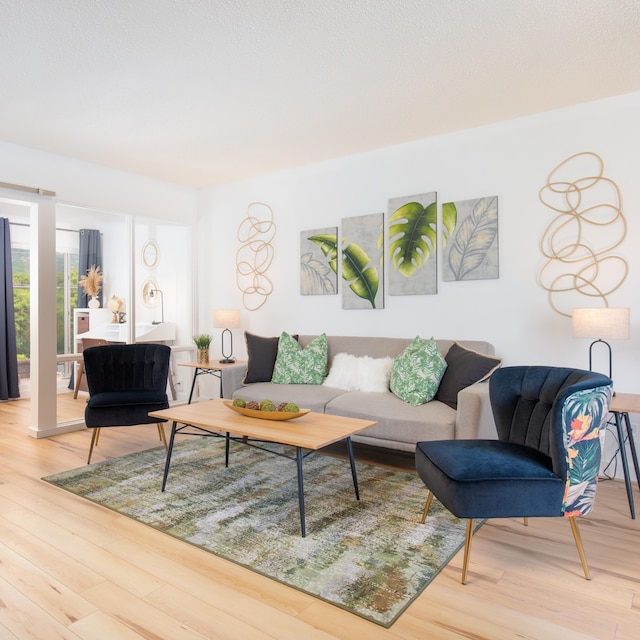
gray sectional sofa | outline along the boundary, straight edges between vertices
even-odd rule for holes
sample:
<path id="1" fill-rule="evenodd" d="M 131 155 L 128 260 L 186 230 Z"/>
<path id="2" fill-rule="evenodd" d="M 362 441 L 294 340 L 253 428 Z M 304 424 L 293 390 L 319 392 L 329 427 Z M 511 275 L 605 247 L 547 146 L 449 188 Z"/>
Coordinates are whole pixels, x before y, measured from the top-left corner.
<path id="1" fill-rule="evenodd" d="M 418 406 L 413 406 L 402 400 L 389 390 L 378 392 L 348 391 L 319 384 L 275 384 L 269 381 L 244 382 L 247 375 L 247 365 L 240 365 L 224 368 L 222 379 L 223 397 L 230 399 L 241 397 L 248 401 L 270 399 L 277 405 L 282 402 L 295 402 L 301 407 L 324 413 L 374 420 L 378 423 L 353 437 L 353 441 L 391 449 L 414 452 L 417 441 L 441 439 L 494 438 L 496 434 L 488 396 L 488 382 L 484 381 L 472 383 L 455 393 L 458 387 L 499 366 L 502 361 L 494 356 L 494 348 L 489 342 L 462 340 L 436 340 L 439 351 L 447 360 L 448 366 L 435 399 Z M 411 339 L 380 337 L 328 336 L 328 371 L 336 354 L 343 353 L 374 358 L 396 357 L 411 343 Z M 270 379 L 268 369 L 273 363 L 264 362 L 268 371 L 256 376 L 253 365 L 258 357 L 268 360 L 268 356 L 252 350 L 247 333 L 250 375 L 247 379 L 261 380 Z M 303 348 L 318 336 L 299 335 L 297 340 Z M 253 339 L 272 340 L 277 346 L 277 338 L 261 338 L 253 335 Z M 440 390 L 447 386 L 448 398 Z"/>

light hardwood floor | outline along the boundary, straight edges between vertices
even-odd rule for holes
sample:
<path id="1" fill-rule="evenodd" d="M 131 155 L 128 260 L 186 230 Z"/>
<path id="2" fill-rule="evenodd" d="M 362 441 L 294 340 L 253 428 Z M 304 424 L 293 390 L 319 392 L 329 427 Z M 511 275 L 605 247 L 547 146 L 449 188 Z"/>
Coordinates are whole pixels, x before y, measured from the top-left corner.
<path id="1" fill-rule="evenodd" d="M 601 481 L 594 512 L 579 522 L 593 580 L 584 580 L 569 525 L 562 518 L 531 520 L 527 528 L 518 520 L 489 520 L 474 537 L 468 585 L 460 585 L 461 552 L 388 630 L 151 529 L 40 481 L 43 476 L 85 464 L 91 434 L 85 430 L 40 440 L 27 437 L 28 401 L 0 403 L 0 638 L 121 640 L 138 639 L 328 640 L 333 639 L 511 639 L 515 638 L 637 640 L 640 636 L 640 521 L 631 519 L 623 483 L 616 481 Z M 93 461 L 158 445 L 155 427 L 136 427 L 103 433 Z M 401 456 L 392 460 L 401 467 L 411 463 Z M 640 510 L 637 483 L 634 492 Z"/>

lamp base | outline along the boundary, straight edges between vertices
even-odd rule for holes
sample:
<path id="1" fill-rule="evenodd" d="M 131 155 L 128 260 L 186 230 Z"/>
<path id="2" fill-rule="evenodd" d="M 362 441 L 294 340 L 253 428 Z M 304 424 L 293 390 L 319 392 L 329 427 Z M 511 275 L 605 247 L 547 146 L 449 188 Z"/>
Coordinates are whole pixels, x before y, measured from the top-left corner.
<path id="1" fill-rule="evenodd" d="M 608 351 L 609 375 L 608 373 L 609 378 L 612 378 L 612 351 L 611 347 L 609 343 L 601 339 L 597 339 L 590 344 L 589 351 L 589 370 L 593 372 L 592 363 L 593 359 L 592 357 L 593 347 L 598 343 L 600 343 L 606 347 Z"/>
<path id="2" fill-rule="evenodd" d="M 232 356 L 233 350 L 233 335 L 231 331 L 227 328 L 223 330 L 221 337 L 221 343 L 222 359 L 219 360 L 220 363 L 226 364 L 235 362 L 235 358 Z M 229 335 L 230 347 L 228 355 L 225 347 L 225 334 Z"/>

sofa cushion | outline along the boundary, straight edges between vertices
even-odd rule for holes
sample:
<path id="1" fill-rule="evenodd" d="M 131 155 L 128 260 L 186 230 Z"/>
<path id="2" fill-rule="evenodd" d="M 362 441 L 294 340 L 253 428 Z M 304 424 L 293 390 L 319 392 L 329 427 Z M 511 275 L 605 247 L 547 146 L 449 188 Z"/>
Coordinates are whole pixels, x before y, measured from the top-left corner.
<path id="1" fill-rule="evenodd" d="M 279 336 L 271 337 L 264 337 L 245 331 L 245 338 L 247 350 L 247 369 L 243 383 L 247 384 L 259 382 L 270 382 L 273 375 L 274 367 L 278 352 L 278 348 Z M 292 337 L 297 340 L 299 336 L 295 335 Z"/>
<path id="2" fill-rule="evenodd" d="M 494 356 L 489 356 L 466 348 L 455 341 L 445 356 L 447 367 L 434 398 L 457 410 L 457 397 L 460 390 L 475 383 L 489 378 L 494 371 L 502 365 L 502 359 Z"/>
<path id="3" fill-rule="evenodd" d="M 107 407 L 137 405 L 149 405 L 164 404 L 168 407 L 167 393 L 163 391 L 153 390 L 135 390 L 131 391 L 112 391 L 97 393 L 90 396 L 87 401 L 88 406 L 93 408 L 100 407 Z"/>
<path id="4" fill-rule="evenodd" d="M 403 443 L 404 446 L 393 448 L 403 448 L 409 451 L 415 450 L 415 443 L 419 441 L 446 439 L 455 439 L 456 411 L 440 402 L 434 401 L 417 406 L 413 406 L 405 402 L 390 392 L 380 393 L 348 392 L 333 398 L 326 406 L 325 413 L 330 414 L 377 421 L 375 426 L 369 427 L 354 436 L 354 441 L 358 441 L 360 436 L 365 436 L 370 443 L 377 441 L 382 446 L 386 446 L 390 443 Z"/>
<path id="5" fill-rule="evenodd" d="M 328 350 L 326 333 L 321 334 L 304 348 L 293 338 L 284 331 L 279 340 L 277 356 L 271 381 L 275 384 L 308 384 L 321 385 L 327 373 L 327 364 Z"/>
<path id="6" fill-rule="evenodd" d="M 295 402 L 301 408 L 309 409 L 315 412 L 324 413 L 326 405 L 337 397 L 346 394 L 343 390 L 322 385 L 295 384 L 287 385 L 266 382 L 264 383 L 255 383 L 239 389 L 233 393 L 233 399 L 241 397 L 248 401 L 252 400 L 258 402 L 267 399 L 272 401 L 276 406 L 283 402 Z"/>
<path id="7" fill-rule="evenodd" d="M 394 359 L 390 357 L 382 358 L 372 358 L 368 356 L 356 356 L 346 353 L 337 353 L 333 359 L 329 373 L 323 384 L 332 387 L 348 391 L 379 392 L 388 392 L 390 375 Z"/>
<path id="8" fill-rule="evenodd" d="M 446 361 L 440 353 L 433 337 L 427 343 L 418 336 L 403 351 L 395 360 L 392 368 L 390 380 L 390 389 L 397 396 L 414 407 L 423 404 L 433 399 L 436 393 L 441 379 L 447 366 Z"/>
<path id="9" fill-rule="evenodd" d="M 440 497 L 454 515 L 461 518 L 498 518 L 517 517 L 525 513 L 530 516 L 549 517 L 562 515 L 562 498 L 565 493 L 565 481 L 554 473 L 551 459 L 535 448 L 516 443 L 496 440 L 458 440 L 453 446 L 451 442 L 417 442 L 415 456 L 416 468 L 420 477 L 429 478 L 429 488 Z"/>

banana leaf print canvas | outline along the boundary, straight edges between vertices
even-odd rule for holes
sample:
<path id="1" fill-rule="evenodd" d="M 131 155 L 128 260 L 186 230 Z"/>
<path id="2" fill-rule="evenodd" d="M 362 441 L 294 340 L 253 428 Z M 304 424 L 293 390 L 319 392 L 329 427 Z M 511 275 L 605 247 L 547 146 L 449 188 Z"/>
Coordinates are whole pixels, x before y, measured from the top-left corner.
<path id="1" fill-rule="evenodd" d="M 379 309 L 384 308 L 383 288 L 383 267 L 384 263 L 383 244 L 380 240 L 383 227 L 383 214 L 379 213 L 342 219 L 341 258 L 341 274 L 343 282 L 342 293 L 343 309 Z"/>
<path id="2" fill-rule="evenodd" d="M 300 295 L 328 295 L 337 294 L 337 252 L 338 231 L 337 227 L 326 228 L 301 232 L 300 275 Z"/>
<path id="3" fill-rule="evenodd" d="M 442 210 L 444 258 L 443 263 L 443 281 L 453 281 L 488 279 L 495 279 L 499 277 L 498 264 L 498 197 L 494 196 L 477 199 L 443 203 Z"/>
<path id="4" fill-rule="evenodd" d="M 437 192 L 432 192 L 419 195 L 394 198 L 389 200 L 388 244 L 389 268 L 388 277 L 389 295 L 437 294 Z"/>

